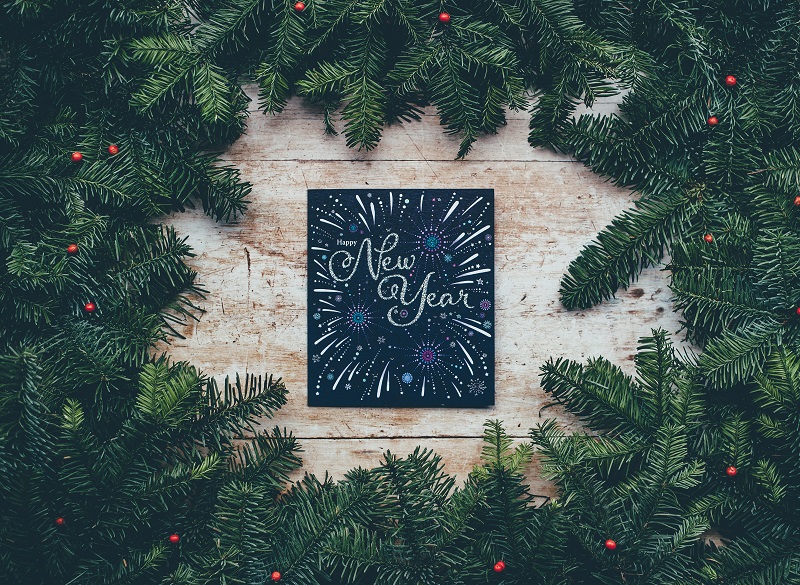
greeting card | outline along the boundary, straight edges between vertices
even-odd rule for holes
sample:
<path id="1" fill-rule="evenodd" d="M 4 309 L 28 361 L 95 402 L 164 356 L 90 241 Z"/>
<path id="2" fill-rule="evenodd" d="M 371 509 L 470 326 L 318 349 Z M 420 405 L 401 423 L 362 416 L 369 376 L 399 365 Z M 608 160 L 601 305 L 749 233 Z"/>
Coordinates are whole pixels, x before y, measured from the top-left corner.
<path id="1" fill-rule="evenodd" d="M 308 404 L 314 406 L 467 407 L 485 406 L 494 404 L 494 213 L 493 190 L 484 189 L 308 190 Z"/>

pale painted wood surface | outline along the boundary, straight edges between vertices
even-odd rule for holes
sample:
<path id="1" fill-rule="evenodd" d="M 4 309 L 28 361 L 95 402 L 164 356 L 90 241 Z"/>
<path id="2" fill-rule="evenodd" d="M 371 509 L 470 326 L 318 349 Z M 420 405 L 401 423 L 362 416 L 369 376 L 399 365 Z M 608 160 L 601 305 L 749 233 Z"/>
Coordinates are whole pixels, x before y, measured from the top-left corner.
<path id="1" fill-rule="evenodd" d="M 174 215 L 170 221 L 198 253 L 192 263 L 209 295 L 198 303 L 207 312 L 184 332 L 186 340 L 176 339 L 170 351 L 175 359 L 189 360 L 209 375 L 270 372 L 283 378 L 290 392 L 288 405 L 269 424 L 291 429 L 304 446 L 305 470 L 322 476 L 326 470 L 338 479 L 349 468 L 376 466 L 384 449 L 403 455 L 421 443 L 445 456 L 446 469 L 463 477 L 479 459 L 483 421 L 499 417 L 513 436 L 523 441 L 529 428 L 549 417 L 556 417 L 568 428 L 576 428 L 576 421 L 557 407 L 544 410 L 548 400 L 539 386 L 539 367 L 551 356 L 578 359 L 602 355 L 631 372 L 637 339 L 656 327 L 678 332 L 678 317 L 671 312 L 665 272 L 649 269 L 629 291 L 620 291 L 617 298 L 589 311 L 567 312 L 558 301 L 559 281 L 571 259 L 618 213 L 631 205 L 631 193 L 610 185 L 565 155 L 528 147 L 526 113 L 513 113 L 498 134 L 480 139 L 467 161 L 454 161 L 458 140 L 444 134 L 432 110 L 421 121 L 388 128 L 379 147 L 368 154 L 346 148 L 343 137 L 324 136 L 319 115 L 295 98 L 284 113 L 272 118 L 252 111 L 247 132 L 224 155 L 254 186 L 249 210 L 238 223 L 217 224 L 197 211 Z M 310 408 L 306 406 L 306 189 L 311 188 L 366 188 L 494 188 L 496 201 L 496 406 L 485 409 L 364 409 Z M 528 479 L 539 493 L 551 492 L 533 464 Z"/>

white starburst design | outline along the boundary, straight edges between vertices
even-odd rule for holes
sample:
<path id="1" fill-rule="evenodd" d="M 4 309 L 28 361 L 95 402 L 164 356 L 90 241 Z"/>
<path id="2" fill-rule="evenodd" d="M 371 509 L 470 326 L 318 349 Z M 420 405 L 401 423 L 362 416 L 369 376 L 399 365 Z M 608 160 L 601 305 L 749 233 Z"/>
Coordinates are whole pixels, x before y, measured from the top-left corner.
<path id="1" fill-rule="evenodd" d="M 469 393 L 473 395 L 482 395 L 486 389 L 486 384 L 480 380 L 475 379 L 470 381 L 467 385 Z"/>

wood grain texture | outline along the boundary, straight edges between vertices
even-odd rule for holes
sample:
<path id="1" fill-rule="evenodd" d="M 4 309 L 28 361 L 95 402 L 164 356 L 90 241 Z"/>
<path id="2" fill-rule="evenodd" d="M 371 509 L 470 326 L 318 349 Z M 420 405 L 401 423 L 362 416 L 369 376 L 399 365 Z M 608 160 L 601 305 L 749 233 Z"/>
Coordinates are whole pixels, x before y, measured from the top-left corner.
<path id="1" fill-rule="evenodd" d="M 658 326 L 675 333 L 680 326 L 670 307 L 665 273 L 649 269 L 629 291 L 621 291 L 615 299 L 588 311 L 568 312 L 559 304 L 558 285 L 571 259 L 617 214 L 631 205 L 631 192 L 614 187 L 564 155 L 527 146 L 527 115 L 514 112 L 499 133 L 480 140 L 467 161 L 452 160 L 459 140 L 444 133 L 432 111 L 420 121 L 387 128 L 379 148 L 367 153 L 346 149 L 343 137 L 324 136 L 318 115 L 294 99 L 284 113 L 274 118 L 251 112 L 248 132 L 226 151 L 224 158 L 241 169 L 243 178 L 254 184 L 249 210 L 238 223 L 216 224 L 197 210 L 172 216 L 169 221 L 190 242 L 198 256 L 191 261 L 209 295 L 198 303 L 206 312 L 183 332 L 187 339 L 173 339 L 172 357 L 191 361 L 209 375 L 270 372 L 282 377 L 290 391 L 288 405 L 269 423 L 292 430 L 305 446 L 306 470 L 321 475 L 328 469 L 336 478 L 353 466 L 375 466 L 383 449 L 409 453 L 418 444 L 442 449 L 449 469 L 463 475 L 477 461 L 481 446 L 482 423 L 488 418 L 501 418 L 512 435 L 522 439 L 533 424 L 556 416 L 567 428 L 576 428 L 576 421 L 557 407 L 550 407 L 539 385 L 539 367 L 550 357 L 564 356 L 580 360 L 601 354 L 631 372 L 638 338 Z M 363 188 L 494 188 L 496 203 L 496 406 L 485 409 L 372 409 L 306 407 L 306 189 L 311 188 Z M 531 477 L 532 485 L 546 489 L 540 480 Z"/>

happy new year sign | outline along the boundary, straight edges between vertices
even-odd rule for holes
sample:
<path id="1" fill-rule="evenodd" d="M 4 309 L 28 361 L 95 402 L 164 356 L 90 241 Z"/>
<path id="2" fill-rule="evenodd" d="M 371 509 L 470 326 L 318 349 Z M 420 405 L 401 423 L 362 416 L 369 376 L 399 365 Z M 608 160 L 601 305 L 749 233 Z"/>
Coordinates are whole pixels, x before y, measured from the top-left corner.
<path id="1" fill-rule="evenodd" d="M 474 407 L 494 404 L 494 293 L 493 190 L 308 190 L 308 288 L 309 406 Z"/>

